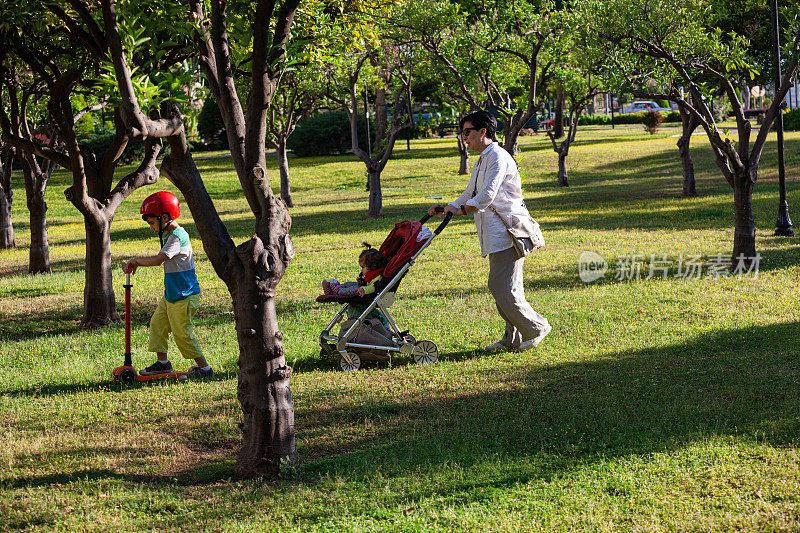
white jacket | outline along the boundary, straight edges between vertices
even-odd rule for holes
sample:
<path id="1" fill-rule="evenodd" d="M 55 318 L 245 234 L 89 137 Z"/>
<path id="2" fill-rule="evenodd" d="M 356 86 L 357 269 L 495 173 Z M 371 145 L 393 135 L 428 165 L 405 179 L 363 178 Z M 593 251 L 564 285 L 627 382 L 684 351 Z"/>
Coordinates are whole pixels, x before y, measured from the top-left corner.
<path id="1" fill-rule="evenodd" d="M 459 210 L 461 205 L 473 206 L 479 210 L 473 214 L 483 256 L 510 248 L 512 242 L 505 225 L 489 207 L 490 205 L 501 214 L 509 225 L 513 225 L 517 216 L 530 216 L 525 206 L 521 188 L 521 179 L 515 162 L 511 155 L 495 141 L 483 151 L 472 169 L 470 181 L 465 191 L 454 201 L 448 204 Z"/>

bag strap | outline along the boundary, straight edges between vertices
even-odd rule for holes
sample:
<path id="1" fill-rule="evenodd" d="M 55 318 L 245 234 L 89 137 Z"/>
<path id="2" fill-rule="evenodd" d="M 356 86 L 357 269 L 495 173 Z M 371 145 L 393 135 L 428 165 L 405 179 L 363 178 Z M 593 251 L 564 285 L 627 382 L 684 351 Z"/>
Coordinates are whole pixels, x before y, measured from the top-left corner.
<path id="1" fill-rule="evenodd" d="M 506 229 L 510 229 L 510 225 L 505 221 L 502 215 L 500 215 L 493 205 L 490 204 L 489 207 L 498 217 L 506 228 Z"/>
<path id="2" fill-rule="evenodd" d="M 474 189 L 471 198 L 475 197 L 477 193 L 477 181 L 480 174 L 480 167 L 482 160 L 482 155 L 480 155 L 476 165 L 478 167 L 476 171 L 475 182 Z"/>

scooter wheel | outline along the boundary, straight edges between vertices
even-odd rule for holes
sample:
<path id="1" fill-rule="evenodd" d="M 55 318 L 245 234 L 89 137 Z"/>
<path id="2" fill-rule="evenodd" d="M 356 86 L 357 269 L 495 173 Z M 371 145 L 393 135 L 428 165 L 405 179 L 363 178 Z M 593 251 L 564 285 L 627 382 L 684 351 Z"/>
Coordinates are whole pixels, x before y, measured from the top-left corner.
<path id="1" fill-rule="evenodd" d="M 358 371 L 361 365 L 361 360 L 358 354 L 352 352 L 348 352 L 348 359 L 341 355 L 339 355 L 338 362 L 338 368 L 345 372 L 353 372 Z"/>
<path id="2" fill-rule="evenodd" d="M 116 377 L 115 375 L 117 381 L 128 384 L 136 381 L 136 372 L 131 369 L 123 369 Z"/>

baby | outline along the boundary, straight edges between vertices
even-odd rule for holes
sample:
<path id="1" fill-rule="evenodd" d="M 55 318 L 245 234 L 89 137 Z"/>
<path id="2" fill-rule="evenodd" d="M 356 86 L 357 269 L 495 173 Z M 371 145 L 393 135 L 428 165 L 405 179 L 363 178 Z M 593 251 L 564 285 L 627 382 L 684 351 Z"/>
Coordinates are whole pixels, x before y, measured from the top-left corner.
<path id="1" fill-rule="evenodd" d="M 359 254 L 359 264 L 362 268 L 357 281 L 353 281 L 341 283 L 334 279 L 328 280 L 323 280 L 322 285 L 324 294 L 328 295 L 333 294 L 344 296 L 363 296 L 374 293 L 377 290 L 375 284 L 382 279 L 382 272 L 387 263 L 387 259 L 378 249 L 374 248 L 368 243 L 363 243 L 365 249 Z"/>

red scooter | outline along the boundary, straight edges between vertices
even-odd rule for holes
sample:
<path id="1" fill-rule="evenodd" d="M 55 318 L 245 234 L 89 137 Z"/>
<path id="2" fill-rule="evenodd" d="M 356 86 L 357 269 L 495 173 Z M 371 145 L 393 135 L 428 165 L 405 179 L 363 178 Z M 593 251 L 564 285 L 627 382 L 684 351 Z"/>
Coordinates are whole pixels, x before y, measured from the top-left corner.
<path id="1" fill-rule="evenodd" d="M 171 372 L 162 374 L 150 375 L 140 375 L 132 365 L 132 360 L 130 336 L 130 316 L 131 290 L 132 286 L 130 278 L 131 274 L 128 270 L 126 273 L 125 296 L 125 344 L 124 365 L 116 368 L 112 372 L 114 380 L 123 383 L 143 382 L 161 379 L 176 378 L 187 375 L 189 372 Z"/>

